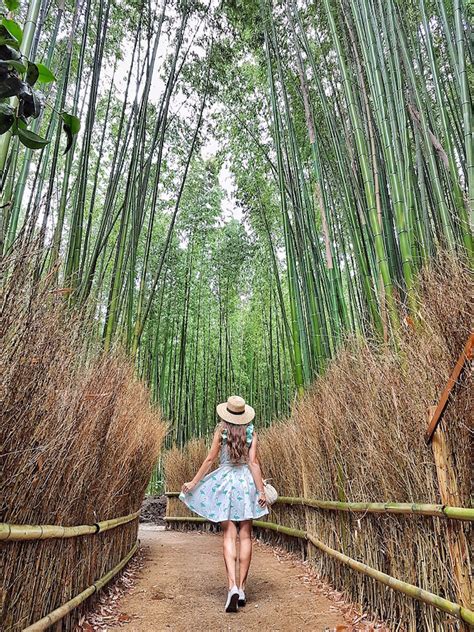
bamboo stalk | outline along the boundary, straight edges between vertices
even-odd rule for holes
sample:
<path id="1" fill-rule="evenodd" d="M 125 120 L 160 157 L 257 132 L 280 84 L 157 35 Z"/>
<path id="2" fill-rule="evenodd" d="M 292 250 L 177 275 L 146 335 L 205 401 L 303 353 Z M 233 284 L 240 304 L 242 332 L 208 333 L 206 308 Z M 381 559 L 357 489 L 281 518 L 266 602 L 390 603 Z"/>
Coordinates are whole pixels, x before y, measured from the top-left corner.
<path id="1" fill-rule="evenodd" d="M 470 508 L 456 507 L 446 506 L 442 509 L 445 516 L 452 519 L 461 520 L 473 521 L 474 517 L 474 509 Z"/>
<path id="2" fill-rule="evenodd" d="M 140 510 L 131 514 L 113 519 L 102 521 L 92 525 L 82 525 L 70 527 L 66 527 L 59 525 L 19 525 L 4 523 L 0 523 L 0 541 L 17 541 L 40 540 L 56 538 L 68 538 L 98 533 L 106 531 L 127 523 L 135 519 L 139 516 Z"/>
<path id="3" fill-rule="evenodd" d="M 168 522 L 182 523 L 180 522 L 202 523 L 206 523 L 210 522 L 207 519 L 199 517 L 192 516 L 188 517 L 175 517 L 167 516 L 163 519 Z"/>
<path id="4" fill-rule="evenodd" d="M 441 517 L 457 520 L 461 520 L 470 522 L 474 521 L 474 508 L 457 507 L 451 506 L 433 504 L 413 503 L 398 503 L 394 502 L 376 503 L 328 501 L 298 497 L 288 497 L 280 496 L 275 503 L 279 504 L 298 505 L 325 510 L 338 511 L 370 513 L 400 514 L 409 515 L 419 515 Z M 165 492 L 166 496 L 172 498 L 179 496 L 179 492 Z"/>
<path id="5" fill-rule="evenodd" d="M 280 504 L 299 505 L 326 510 L 344 511 L 351 512 L 376 513 L 415 515 L 433 516 L 468 521 L 474 521 L 474 509 L 470 508 L 445 506 L 444 505 L 413 503 L 397 503 L 393 502 L 377 503 L 327 501 L 301 498 L 297 497 L 279 497 L 276 502 Z"/>
<path id="6" fill-rule="evenodd" d="M 107 520 L 95 524 L 98 528 L 97 531 L 99 533 L 109 530 L 126 523 L 130 522 L 135 519 L 140 515 L 140 510 L 128 515 L 113 519 Z"/>
<path id="7" fill-rule="evenodd" d="M 265 522 L 267 521 L 253 520 L 253 526 L 260 528 L 268 529 L 286 535 L 302 539 L 307 539 L 308 536 L 306 532 L 303 530 L 287 527 L 275 523 Z"/>
<path id="8" fill-rule="evenodd" d="M 97 533 L 97 525 L 83 525 L 72 527 L 66 527 L 58 525 L 19 525 L 3 523 L 0 526 L 0 540 L 5 541 L 23 541 L 40 540 L 56 538 L 68 538 Z"/>
<path id="9" fill-rule="evenodd" d="M 59 621 L 81 604 L 90 596 L 101 589 L 119 572 L 120 572 L 137 551 L 138 545 L 137 541 L 128 554 L 112 569 L 105 575 L 72 599 L 50 613 L 38 621 L 24 629 L 23 632 L 40 632 L 47 629 L 55 623 Z"/>
<path id="10" fill-rule="evenodd" d="M 295 529 L 269 522 L 254 520 L 252 524 L 256 527 L 270 530 L 294 537 L 307 540 L 317 548 L 353 569 L 363 573 L 395 590 L 458 618 L 470 625 L 474 625 L 474 612 L 457 604 L 416 586 L 397 579 L 352 558 L 326 545 L 313 535 L 302 530 Z M 209 522 L 203 518 L 168 517 L 164 519 L 169 522 L 197 522 L 204 523 Z"/>

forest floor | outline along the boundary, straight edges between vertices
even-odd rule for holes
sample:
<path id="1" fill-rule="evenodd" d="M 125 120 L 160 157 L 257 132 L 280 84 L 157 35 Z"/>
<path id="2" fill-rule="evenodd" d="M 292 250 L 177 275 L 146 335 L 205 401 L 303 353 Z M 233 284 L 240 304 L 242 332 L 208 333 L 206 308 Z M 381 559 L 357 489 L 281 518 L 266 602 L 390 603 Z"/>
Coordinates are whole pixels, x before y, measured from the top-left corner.
<path id="1" fill-rule="evenodd" d="M 85 619 L 79 629 L 87 631 L 157 632 L 162 631 L 225 632 L 250 631 L 270 632 L 299 630 L 324 631 L 389 630 L 382 625 L 371 622 L 343 599 L 343 595 L 319 580 L 298 557 L 259 542 L 255 543 L 247 590 L 247 605 L 236 613 L 226 615 L 224 608 L 226 593 L 225 575 L 222 557 L 222 535 L 196 531 L 170 531 L 158 526 L 149 524 L 140 526 L 141 556 L 139 561 L 132 562 L 132 569 L 123 587 L 105 592 L 95 611 Z"/>

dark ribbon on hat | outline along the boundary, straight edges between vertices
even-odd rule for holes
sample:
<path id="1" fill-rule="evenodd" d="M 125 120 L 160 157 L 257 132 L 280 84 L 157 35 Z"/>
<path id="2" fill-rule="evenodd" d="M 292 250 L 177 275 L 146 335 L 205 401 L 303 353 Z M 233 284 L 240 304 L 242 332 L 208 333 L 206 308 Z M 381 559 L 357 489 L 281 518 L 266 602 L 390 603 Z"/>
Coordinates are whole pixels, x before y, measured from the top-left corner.
<path id="1" fill-rule="evenodd" d="M 236 412 L 232 411 L 227 407 L 226 408 L 227 412 L 228 412 L 233 415 L 243 415 L 245 412 L 245 410 L 240 412 Z"/>

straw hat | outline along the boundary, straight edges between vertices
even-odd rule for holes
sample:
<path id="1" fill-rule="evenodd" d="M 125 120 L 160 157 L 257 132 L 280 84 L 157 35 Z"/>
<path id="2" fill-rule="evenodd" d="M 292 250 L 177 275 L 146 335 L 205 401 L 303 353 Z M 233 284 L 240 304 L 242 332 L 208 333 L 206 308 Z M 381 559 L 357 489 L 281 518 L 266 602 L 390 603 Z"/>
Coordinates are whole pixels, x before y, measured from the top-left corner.
<path id="1" fill-rule="evenodd" d="M 222 403 L 217 406 L 217 415 L 223 420 L 230 423 L 238 425 L 243 425 L 252 421 L 255 416 L 255 410 L 250 406 L 246 404 L 244 399 L 238 396 L 230 396 L 226 402 Z"/>

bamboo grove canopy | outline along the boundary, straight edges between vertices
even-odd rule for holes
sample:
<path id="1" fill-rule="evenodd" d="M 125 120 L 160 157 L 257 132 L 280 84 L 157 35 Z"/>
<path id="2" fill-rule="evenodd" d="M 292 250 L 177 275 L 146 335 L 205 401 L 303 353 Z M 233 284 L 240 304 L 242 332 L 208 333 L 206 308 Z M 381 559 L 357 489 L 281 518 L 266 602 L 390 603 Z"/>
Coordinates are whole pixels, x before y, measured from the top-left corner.
<path id="1" fill-rule="evenodd" d="M 442 248 L 473 262 L 471 217 L 474 203 L 474 157 L 472 131 L 472 5 L 463 1 L 425 0 L 223 0 L 163 0 L 122 4 L 104 0 L 52 3 L 40 0 L 7 1 L 4 11 L 4 48 L 17 46 L 22 56 L 51 71 L 39 90 L 42 104 L 28 124 L 31 132 L 44 140 L 38 148 L 26 147 L 11 130 L 0 137 L 1 204 L 0 247 L 7 257 L 24 241 L 35 243 L 37 278 L 54 275 L 59 291 L 73 307 L 88 309 L 95 321 L 95 343 L 124 346 L 172 423 L 171 442 L 203 434 L 214 424 L 214 404 L 236 391 L 253 403 L 263 424 L 288 412 L 293 400 L 323 369 L 347 334 L 395 343 L 400 327 L 417 327 L 416 271 Z M 69 125 L 67 154 L 61 131 Z M 10 59 L 8 73 L 22 72 Z M 8 111 L 9 98 L 1 98 L 2 112 Z"/>

